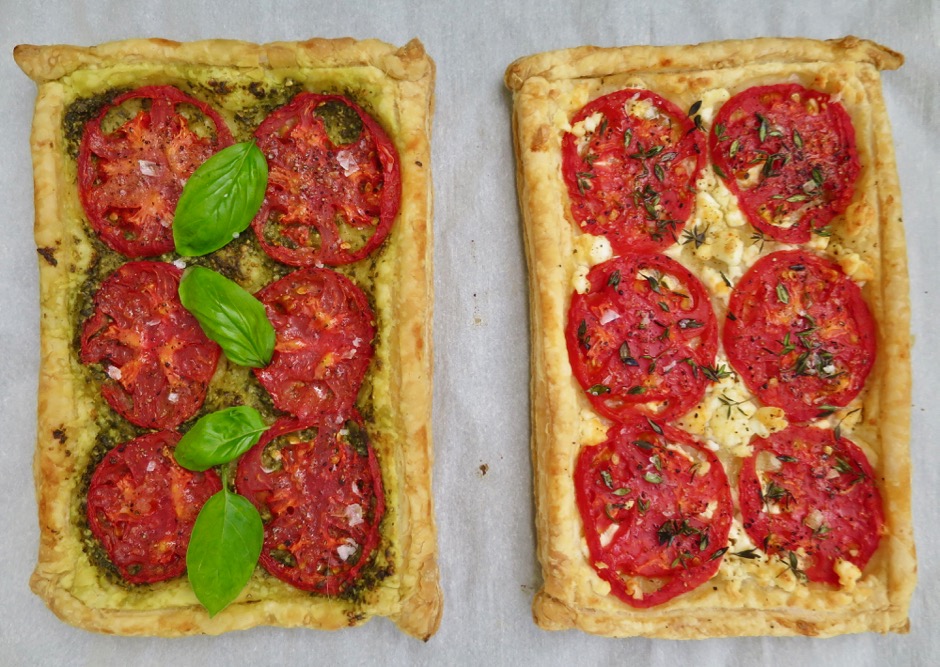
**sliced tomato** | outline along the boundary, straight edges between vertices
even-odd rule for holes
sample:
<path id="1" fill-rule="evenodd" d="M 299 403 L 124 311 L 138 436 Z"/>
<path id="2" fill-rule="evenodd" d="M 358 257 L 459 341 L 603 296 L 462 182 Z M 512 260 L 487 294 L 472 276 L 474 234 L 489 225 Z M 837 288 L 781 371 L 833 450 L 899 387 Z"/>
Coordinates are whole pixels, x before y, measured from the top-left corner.
<path id="1" fill-rule="evenodd" d="M 203 505 L 212 495 L 221 490 L 221 482 L 215 471 L 195 472 L 184 469 L 174 460 L 173 451 L 180 438 L 178 432 L 161 431 L 146 434 L 116 447 L 108 453 L 96 467 L 90 479 L 86 513 L 90 530 L 104 549 L 112 563 L 124 579 L 135 584 L 152 583 L 178 577 L 185 571 L 187 550 L 193 525 Z"/>
<path id="2" fill-rule="evenodd" d="M 847 208 L 852 198 L 860 168 L 852 122 L 842 105 L 827 94 L 795 84 L 779 84 L 746 89 L 725 103 L 716 116 L 709 139 L 711 158 L 719 175 L 738 199 L 739 205 L 753 226 L 775 240 L 790 243 L 806 243 L 814 232 L 824 227 Z"/>
<path id="3" fill-rule="evenodd" d="M 656 251 L 674 243 L 693 211 L 694 186 L 706 161 L 705 139 L 686 114 L 666 99 L 648 90 L 626 89 L 595 99 L 580 110 L 572 119 L 573 130 L 562 138 L 562 171 L 569 195 L 573 217 L 583 231 L 608 238 L 616 253 Z"/>
<path id="4" fill-rule="evenodd" d="M 137 261 L 124 264 L 103 282 L 94 298 L 94 312 L 83 324 L 81 336 L 81 361 L 87 364 L 101 364 L 108 377 L 100 390 L 108 404 L 132 423 L 150 429 L 174 428 L 194 415 L 202 405 L 220 354 L 219 346 L 207 338 L 194 316 L 182 306 L 177 293 L 182 272 L 171 264 L 152 261 Z"/>
<path id="5" fill-rule="evenodd" d="M 797 576 L 818 582 L 838 584 L 840 579 L 834 565 L 840 560 L 849 561 L 862 571 L 878 547 L 884 523 L 882 503 L 871 466 L 861 449 L 848 439 L 837 436 L 832 429 L 792 424 L 785 430 L 764 438 L 752 438 L 753 455 L 744 462 L 739 479 L 739 496 L 745 530 L 754 542 L 770 555 L 779 557 Z"/>
<path id="6" fill-rule="evenodd" d="M 233 142 L 232 135 L 219 114 L 206 104 L 188 96 L 172 86 L 146 86 L 121 95 L 85 126 L 78 159 L 78 183 L 82 204 L 91 225 L 102 241 L 112 249 L 128 257 L 145 257 L 159 255 L 174 250 L 172 224 L 177 203 L 187 178 L 210 156 Z M 132 100 L 143 100 L 143 108 L 112 132 L 104 132 L 102 124 L 108 114 Z M 199 111 L 211 128 L 213 136 L 199 136 L 179 111 L 183 105 Z"/>
<path id="7" fill-rule="evenodd" d="M 381 244 L 388 234 L 399 209 L 401 191 L 399 158 L 396 149 L 379 124 L 360 107 L 344 96 L 301 93 L 288 104 L 269 115 L 255 132 L 256 141 L 268 160 L 269 176 L 264 203 L 252 224 L 261 245 L 273 259 L 295 266 L 341 265 L 362 259 Z"/>
<path id="8" fill-rule="evenodd" d="M 663 255 L 631 255 L 610 260 L 594 267 L 587 276 L 590 287 L 585 294 L 572 294 L 566 332 L 569 357 L 575 376 L 600 414 L 620 420 L 639 415 L 670 419 L 684 414 L 701 400 L 709 380 L 701 368 L 713 365 L 717 348 L 717 325 L 708 294 L 695 276 L 679 263 Z"/>
<path id="9" fill-rule="evenodd" d="M 359 415 L 351 414 L 347 419 L 304 428 L 300 421 L 283 419 L 277 422 L 239 462 L 236 480 L 236 489 L 257 507 L 265 524 L 264 539 L 260 562 L 268 572 L 297 588 L 332 596 L 339 595 L 353 586 L 361 570 L 369 561 L 380 540 L 379 525 L 384 513 L 384 497 L 380 469 Z"/>
<path id="10" fill-rule="evenodd" d="M 346 277 L 330 269 L 309 268 L 296 271 L 262 289 L 256 296 L 264 305 L 276 333 L 275 349 L 270 365 L 254 370 L 256 376 L 272 397 L 275 407 L 304 419 L 319 419 L 322 415 L 344 412 L 353 406 L 373 353 L 372 342 L 375 333 L 374 316 L 364 293 Z"/>
<path id="11" fill-rule="evenodd" d="M 861 390 L 875 360 L 875 324 L 858 286 L 833 262 L 802 250 L 776 252 L 758 260 L 738 283 L 732 293 L 723 333 L 723 343 L 731 364 L 751 391 L 765 404 L 782 408 L 791 421 L 809 421 L 848 404 Z"/>
<path id="12" fill-rule="evenodd" d="M 724 554 L 733 514 L 730 489 L 723 467 L 715 455 L 682 430 L 645 419 L 614 425 L 603 444 L 582 449 L 575 471 L 575 491 L 592 565 L 599 576 L 609 582 L 615 595 L 634 607 L 652 607 L 694 589 L 714 575 Z"/>

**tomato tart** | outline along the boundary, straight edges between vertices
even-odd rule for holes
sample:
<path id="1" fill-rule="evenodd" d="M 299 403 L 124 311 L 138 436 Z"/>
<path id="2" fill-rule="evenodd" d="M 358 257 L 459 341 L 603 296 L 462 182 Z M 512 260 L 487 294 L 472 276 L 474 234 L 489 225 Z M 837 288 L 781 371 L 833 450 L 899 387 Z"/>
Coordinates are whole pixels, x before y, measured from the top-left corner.
<path id="1" fill-rule="evenodd" d="M 373 40 L 327 39 L 259 44 L 219 40 L 185 43 L 140 38 L 92 47 L 21 45 L 13 53 L 18 64 L 39 86 L 32 133 L 41 308 L 41 366 L 36 475 L 41 551 L 30 585 L 59 617 L 86 630 L 133 635 L 215 634 L 260 625 L 337 629 L 383 615 L 422 640 L 436 632 L 442 608 L 431 492 L 431 228 L 430 131 L 435 66 L 417 39 L 400 48 Z M 215 528 L 237 515 L 255 516 L 256 549 L 247 563 L 245 584 L 219 605 L 196 582 Z M 193 442 L 227 443 L 220 423 L 252 436 L 237 452 L 201 463 Z M 216 578 L 231 577 L 224 559 Z"/>
<path id="2" fill-rule="evenodd" d="M 529 270 L 532 384 L 532 443 L 538 549 L 544 583 L 532 602 L 535 621 L 545 629 L 577 628 L 601 635 L 683 638 L 754 635 L 826 636 L 865 631 L 906 632 L 916 568 L 910 509 L 910 351 L 908 277 L 899 189 L 879 71 L 899 68 L 904 57 L 871 41 L 848 37 L 839 40 L 759 39 L 668 47 L 576 48 L 524 57 L 509 66 L 504 79 L 512 94 L 517 187 Z"/>

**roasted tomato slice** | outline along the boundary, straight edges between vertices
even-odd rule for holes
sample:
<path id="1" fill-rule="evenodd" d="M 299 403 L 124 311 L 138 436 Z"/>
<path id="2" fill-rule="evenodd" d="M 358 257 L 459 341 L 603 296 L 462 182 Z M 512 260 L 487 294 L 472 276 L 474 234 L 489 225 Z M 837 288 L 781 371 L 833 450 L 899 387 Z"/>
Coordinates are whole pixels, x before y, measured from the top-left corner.
<path id="1" fill-rule="evenodd" d="M 719 174 L 737 198 L 742 210 L 754 227 L 776 240 L 788 243 L 803 243 L 809 240 L 813 231 L 821 229 L 846 209 L 852 198 L 860 168 L 852 122 L 844 108 L 827 94 L 807 89 L 797 84 L 782 84 L 750 88 L 736 95 L 723 105 L 715 119 L 709 139 L 712 162 Z"/>
<path id="2" fill-rule="evenodd" d="M 380 469 L 359 416 L 352 413 L 348 419 L 329 420 L 321 425 L 304 428 L 299 421 L 283 419 L 277 422 L 239 462 L 236 480 L 236 489 L 257 507 L 265 524 L 264 539 L 260 562 L 273 575 L 300 589 L 332 596 L 339 595 L 353 585 L 380 540 L 379 527 L 384 511 L 384 497 Z"/>
<path id="3" fill-rule="evenodd" d="M 846 405 L 860 392 L 871 369 L 875 356 L 875 324 L 858 286 L 842 272 L 838 264 L 801 250 L 776 252 L 758 260 L 737 284 L 731 296 L 723 334 L 723 343 L 730 362 L 748 387 L 764 404 L 781 407 L 792 421 L 809 421 Z"/>
<path id="4" fill-rule="evenodd" d="M 267 157 L 269 168 L 268 186 L 262 207 L 252 224 L 261 245 L 273 259 L 295 266 L 341 265 L 362 259 L 381 244 L 388 234 L 399 209 L 401 192 L 399 159 L 395 147 L 376 121 L 357 105 L 343 96 L 302 93 L 265 119 L 255 133 L 256 142 Z"/>
<path id="5" fill-rule="evenodd" d="M 633 255 L 610 260 L 594 267 L 588 274 L 589 292 L 573 294 L 569 311 L 566 334 L 569 357 L 575 376 L 598 411 L 608 417 L 621 420 L 637 414 L 670 419 L 684 414 L 702 399 L 708 380 L 700 368 L 713 365 L 717 347 L 717 325 L 708 295 L 696 277 L 678 262 L 662 255 Z"/>
<path id="6" fill-rule="evenodd" d="M 171 429 L 194 415 L 202 405 L 220 354 L 220 348 L 205 336 L 196 319 L 181 304 L 178 294 L 181 271 L 169 263 L 150 261 L 125 263 L 103 282 L 94 298 L 94 312 L 84 323 L 81 336 L 81 361 L 86 364 L 101 363 L 108 377 L 102 388 L 102 396 L 117 412 L 136 425 L 153 429 Z"/>
<path id="7" fill-rule="evenodd" d="M 700 585 L 717 571 L 726 545 L 733 513 L 730 489 L 723 467 L 716 456 L 683 431 L 644 418 L 612 427 L 604 444 L 582 448 L 575 471 L 575 490 L 592 564 L 598 575 L 609 582 L 615 595 L 634 607 L 649 607 L 663 603 Z"/>
<path id="8" fill-rule="evenodd" d="M 112 249 L 128 257 L 149 257 L 169 252 L 174 249 L 172 226 L 175 209 L 184 184 L 198 166 L 214 153 L 233 143 L 232 135 L 219 114 L 207 105 L 170 86 L 148 86 L 120 95 L 85 126 L 78 159 L 78 182 L 82 204 L 91 225 L 103 242 Z M 119 115 L 123 110 L 122 105 L 140 107 L 135 115 L 112 131 L 104 130 L 112 113 Z"/>
<path id="9" fill-rule="evenodd" d="M 706 161 L 704 136 L 677 106 L 649 90 L 626 89 L 598 98 L 581 109 L 570 122 L 574 129 L 562 139 L 562 172 L 569 194 L 572 215 L 584 232 L 607 237 L 617 253 L 654 251 L 672 244 L 691 215 L 694 199 L 694 186 Z"/>
<path id="10" fill-rule="evenodd" d="M 739 480 L 739 495 L 745 530 L 754 542 L 769 555 L 779 557 L 798 576 L 804 576 L 812 581 L 838 585 L 840 578 L 835 565 L 840 561 L 849 561 L 862 571 L 878 546 L 884 521 L 881 497 L 874 480 L 874 473 L 862 450 L 845 437 L 836 437 L 834 430 L 801 425 L 793 425 L 764 439 L 756 437 L 750 442 L 754 453 L 743 464 Z"/>
<path id="11" fill-rule="evenodd" d="M 185 571 L 187 550 L 193 525 L 204 503 L 221 488 L 221 481 L 214 471 L 194 472 L 178 466 L 172 454 L 180 435 L 172 431 L 161 431 L 144 435 L 116 447 L 106 454 L 91 476 L 87 497 L 87 517 L 90 530 L 123 578 L 134 584 L 158 582 L 179 576 Z"/>
<path id="12" fill-rule="evenodd" d="M 253 371 L 270 394 L 276 407 L 303 419 L 318 419 L 324 414 L 344 412 L 353 406 L 373 353 L 374 316 L 364 293 L 346 277 L 330 269 L 309 268 L 296 271 L 262 289 L 256 296 L 265 306 L 269 318 L 276 332 L 275 350 L 270 365 Z"/>

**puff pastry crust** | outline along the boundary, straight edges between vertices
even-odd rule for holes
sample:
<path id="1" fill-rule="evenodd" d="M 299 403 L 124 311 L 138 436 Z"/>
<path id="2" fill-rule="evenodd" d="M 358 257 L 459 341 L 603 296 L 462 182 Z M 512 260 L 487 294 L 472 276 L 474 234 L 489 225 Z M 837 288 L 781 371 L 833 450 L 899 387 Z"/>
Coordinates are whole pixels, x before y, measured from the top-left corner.
<path id="1" fill-rule="evenodd" d="M 910 506 L 909 409 L 911 388 L 908 277 L 899 190 L 889 124 L 882 95 L 879 70 L 899 68 L 903 56 L 870 41 L 848 37 L 838 40 L 760 39 L 668 47 L 576 48 L 524 57 L 507 68 L 504 81 L 512 93 L 518 193 L 522 214 L 530 286 L 532 445 L 539 556 L 544 582 L 532 605 L 536 623 L 546 629 L 577 628 L 600 635 L 687 638 L 746 635 L 832 635 L 862 631 L 907 632 L 908 606 L 917 575 Z M 572 373 L 565 341 L 566 316 L 572 293 L 591 265 L 609 257 L 609 251 L 573 223 L 561 167 L 561 141 L 575 112 L 595 98 L 623 88 L 649 88 L 685 110 L 701 100 L 700 116 L 707 131 L 723 101 L 750 86 L 792 82 L 838 96 L 853 121 L 862 169 L 851 205 L 832 225 L 833 235 L 809 243 L 816 252 L 836 259 L 846 273 L 863 286 L 863 294 L 877 322 L 878 357 L 865 389 L 853 403 L 830 419 L 842 421 L 842 432 L 862 447 L 875 469 L 887 516 L 880 547 L 862 573 L 847 573 L 840 587 L 800 582 L 778 560 L 725 557 L 717 574 L 699 588 L 651 609 L 635 609 L 617 599 L 590 565 L 575 497 L 573 471 L 580 448 L 602 441 L 609 422 L 595 412 Z M 730 289 L 720 278 L 719 270 L 734 282 L 759 257 L 787 245 L 754 242 L 732 196 L 708 166 L 698 183 L 695 210 L 686 228 L 709 229 L 710 244 L 675 244 L 666 253 L 690 268 L 710 290 L 719 321 L 723 323 Z M 687 431 L 716 442 L 735 497 L 738 472 L 751 433 L 780 428 L 738 381 L 731 377 L 711 386 L 701 404 L 678 422 Z M 736 511 L 729 552 L 755 547 L 741 528 L 740 509 Z M 741 417 L 718 409 L 717 393 L 728 391 L 742 401 Z"/>
<path id="2" fill-rule="evenodd" d="M 30 586 L 59 617 L 76 626 L 105 633 L 161 635 L 214 634 L 261 625 L 332 629 L 359 624 L 373 616 L 388 616 L 406 633 L 426 640 L 437 630 L 442 608 L 431 492 L 431 412 L 432 202 L 429 141 L 433 100 L 434 65 L 417 39 L 399 48 L 375 40 L 330 39 L 262 44 L 217 40 L 181 43 L 158 39 L 133 39 L 93 47 L 20 45 L 13 52 L 17 63 L 39 86 L 31 140 L 35 183 L 35 238 L 40 255 L 41 355 L 37 446 L 34 469 L 41 532 L 39 558 Z M 374 361 L 367 378 L 370 436 L 382 466 L 387 506 L 376 564 L 382 577 L 349 599 L 325 599 L 294 589 L 258 569 L 238 600 L 211 619 L 195 598 L 185 578 L 134 588 L 116 583 L 90 560 L 83 539 L 81 494 L 93 449 L 103 429 L 98 391 L 79 362 L 74 341 L 84 282 L 99 256 L 78 198 L 72 130 L 82 104 L 114 90 L 169 83 L 215 105 L 241 139 L 249 136 L 263 100 L 271 107 L 286 102 L 282 90 L 347 93 L 379 120 L 399 151 L 402 182 L 401 209 L 387 243 L 354 276 L 373 301 L 378 333 Z M 221 365 L 216 375 L 231 383 L 234 371 Z"/>

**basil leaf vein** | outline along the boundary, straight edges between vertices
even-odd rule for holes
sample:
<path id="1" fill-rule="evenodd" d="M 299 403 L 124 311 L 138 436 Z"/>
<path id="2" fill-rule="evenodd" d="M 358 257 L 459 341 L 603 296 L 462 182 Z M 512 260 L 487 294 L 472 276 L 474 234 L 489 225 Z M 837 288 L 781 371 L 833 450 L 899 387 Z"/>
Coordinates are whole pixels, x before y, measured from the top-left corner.
<path id="1" fill-rule="evenodd" d="M 180 282 L 179 295 L 183 306 L 194 315 L 207 336 L 220 345 L 227 358 L 239 365 L 253 367 L 263 367 L 270 362 L 275 342 L 275 333 L 262 303 L 234 282 L 211 270 L 199 266 L 188 269 Z"/>
<path id="2" fill-rule="evenodd" d="M 201 256 L 218 250 L 247 228 L 261 206 L 267 186 L 268 168 L 264 155 L 254 142 L 243 142 L 228 147 L 213 155 L 195 170 L 186 183 L 177 204 L 173 225 L 173 235 L 177 252 L 184 256 Z"/>
<path id="3" fill-rule="evenodd" d="M 249 406 L 235 406 L 205 415 L 179 440 L 174 452 L 177 463 L 190 470 L 199 471 L 234 460 L 257 443 L 267 427 L 257 410 Z"/>
<path id="4" fill-rule="evenodd" d="M 210 617 L 216 615 L 237 597 L 250 578 L 256 566 L 262 548 L 264 531 L 261 517 L 255 507 L 244 497 L 229 491 L 223 487 L 221 491 L 212 496 L 202 508 L 194 525 L 186 557 L 188 577 L 196 597 L 209 613 Z"/>

